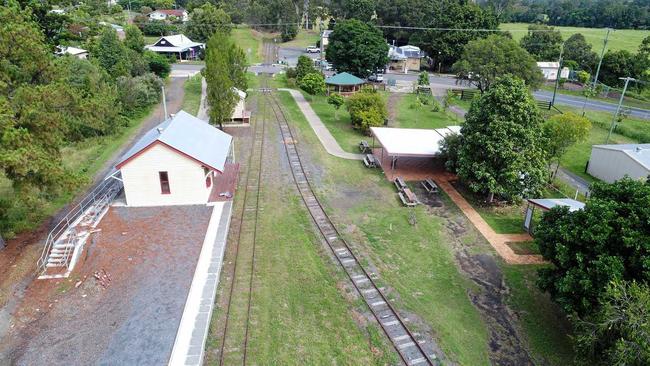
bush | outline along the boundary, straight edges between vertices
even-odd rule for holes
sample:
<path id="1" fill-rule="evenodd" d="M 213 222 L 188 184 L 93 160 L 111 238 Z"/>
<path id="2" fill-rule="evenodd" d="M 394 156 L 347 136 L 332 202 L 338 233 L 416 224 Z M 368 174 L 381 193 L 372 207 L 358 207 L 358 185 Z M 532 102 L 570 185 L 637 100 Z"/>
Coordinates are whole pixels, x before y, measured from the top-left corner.
<path id="1" fill-rule="evenodd" d="M 152 36 L 164 36 L 174 32 L 177 30 L 177 27 L 160 20 L 152 20 L 147 22 L 142 25 L 142 30 L 145 35 Z"/>
<path id="2" fill-rule="evenodd" d="M 164 56 L 151 51 L 145 51 L 144 58 L 148 64 L 149 70 L 154 73 L 161 78 L 166 78 L 169 74 L 171 70 L 170 62 L 168 58 Z"/>
<path id="3" fill-rule="evenodd" d="M 424 71 L 423 71 L 419 74 L 418 81 L 418 85 L 423 85 L 428 86 L 429 84 L 429 77 L 428 72 Z"/>
<path id="4" fill-rule="evenodd" d="M 149 72 L 149 66 L 147 60 L 139 53 L 131 49 L 126 49 L 127 54 L 127 58 L 130 66 L 130 72 L 131 76 L 138 76 L 143 75 Z"/>
<path id="5" fill-rule="evenodd" d="M 371 88 L 363 88 L 361 91 L 349 97 L 347 101 L 347 108 L 350 114 L 353 126 L 367 132 L 368 128 L 372 126 L 379 126 L 383 125 L 383 121 L 387 118 L 387 112 L 385 103 L 381 96 Z M 372 110 L 374 112 L 367 113 Z"/>
<path id="6" fill-rule="evenodd" d="M 296 68 L 287 68 L 286 71 L 286 75 L 287 79 L 296 79 L 297 75 L 297 71 Z"/>
<path id="7" fill-rule="evenodd" d="M 325 80 L 322 74 L 318 73 L 311 73 L 304 76 L 299 82 L 299 87 L 308 93 L 308 94 L 312 95 L 323 94 L 326 89 Z"/>
<path id="8" fill-rule="evenodd" d="M 125 111 L 132 112 L 158 102 L 161 93 L 162 81 L 159 77 L 152 73 L 148 73 L 141 76 L 131 78 L 129 77 L 121 77 L 117 79 L 117 83 L 121 102 L 124 107 Z"/>
<path id="9" fill-rule="evenodd" d="M 586 84 L 589 80 L 590 78 L 590 74 L 587 72 L 583 70 L 579 71 L 578 71 L 576 75 L 577 80 L 582 84 Z"/>
<path id="10" fill-rule="evenodd" d="M 458 156 L 458 152 L 462 143 L 462 135 L 453 133 L 455 134 L 450 134 L 445 137 L 440 144 L 440 158 L 442 158 L 445 163 L 445 168 L 450 172 L 455 173 L 457 172 Z"/>
<path id="11" fill-rule="evenodd" d="M 282 30 L 281 37 L 283 42 L 287 42 L 293 40 L 297 36 L 298 30 L 297 26 L 294 24 L 290 24 L 285 26 Z"/>

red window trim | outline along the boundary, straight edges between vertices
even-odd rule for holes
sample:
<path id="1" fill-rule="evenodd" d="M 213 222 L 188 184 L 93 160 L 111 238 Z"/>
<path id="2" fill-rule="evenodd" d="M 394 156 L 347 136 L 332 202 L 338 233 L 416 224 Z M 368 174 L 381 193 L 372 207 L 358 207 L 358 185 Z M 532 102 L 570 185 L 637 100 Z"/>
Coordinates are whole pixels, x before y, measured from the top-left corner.
<path id="1" fill-rule="evenodd" d="M 171 193 L 170 188 L 168 172 L 166 171 L 160 171 L 159 174 L 159 178 L 161 190 L 161 194 L 169 194 Z"/>

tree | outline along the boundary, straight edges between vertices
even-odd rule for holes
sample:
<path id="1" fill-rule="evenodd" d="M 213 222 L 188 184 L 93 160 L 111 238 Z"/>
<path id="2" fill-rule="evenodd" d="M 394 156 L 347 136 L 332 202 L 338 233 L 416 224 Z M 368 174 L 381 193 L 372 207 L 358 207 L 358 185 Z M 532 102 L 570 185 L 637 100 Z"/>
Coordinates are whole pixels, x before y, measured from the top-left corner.
<path id="1" fill-rule="evenodd" d="M 585 139 L 591 129 L 591 122 L 586 118 L 570 112 L 555 115 L 550 118 L 543 124 L 544 134 L 547 140 L 545 146 L 548 155 L 549 163 L 554 160 L 559 168 L 561 158 L 572 145 Z"/>
<path id="2" fill-rule="evenodd" d="M 430 84 L 428 72 L 424 71 L 421 71 L 418 77 L 418 85 L 422 85 L 427 86 Z"/>
<path id="3" fill-rule="evenodd" d="M 568 38 L 565 43 L 563 58 L 565 60 L 571 60 L 577 62 L 579 70 L 586 70 L 590 72 L 595 72 L 595 67 L 598 60 L 598 55 L 592 51 L 592 47 L 591 44 L 587 43 L 585 37 L 579 33 L 575 33 Z"/>
<path id="4" fill-rule="evenodd" d="M 361 21 L 368 22 L 370 21 L 375 12 L 376 2 L 375 0 L 334 0 L 331 6 L 335 17 L 343 19 L 357 19 Z"/>
<path id="5" fill-rule="evenodd" d="M 295 70 L 295 77 L 296 81 L 301 82 L 302 78 L 309 74 L 319 72 L 314 68 L 312 59 L 304 55 L 299 56 Z"/>
<path id="6" fill-rule="evenodd" d="M 326 88 L 325 84 L 325 80 L 322 74 L 318 73 L 311 73 L 306 75 L 300 80 L 299 84 L 300 88 L 307 92 L 308 94 L 313 95 L 322 94 L 325 92 Z"/>
<path id="7" fill-rule="evenodd" d="M 576 346 L 579 364 L 600 366 L 611 365 L 650 365 L 650 359 L 650 309 L 650 289 L 647 284 L 638 283 L 634 281 L 630 283 L 619 281 L 612 281 L 607 287 L 603 296 L 599 300 L 599 305 L 593 314 L 583 319 L 578 319 L 576 323 Z"/>
<path id="8" fill-rule="evenodd" d="M 612 50 L 606 52 L 603 58 L 599 78 L 604 84 L 614 87 L 622 87 L 624 82 L 618 78 L 630 76 L 635 77 L 634 56 L 631 52 L 626 50 L 610 51 Z"/>
<path id="9" fill-rule="evenodd" d="M 545 156 L 541 126 L 542 119 L 536 104 L 524 82 L 510 75 L 497 80 L 481 97 L 473 100 L 461 130 L 462 144 L 458 156 L 458 175 L 472 191 L 488 195 L 487 201 L 492 202 L 494 194 L 510 202 L 525 195 L 534 196 L 539 194 L 547 176 Z"/>
<path id="10" fill-rule="evenodd" d="M 472 1 L 444 0 L 431 1 L 419 0 L 382 0 L 377 3 L 377 21 L 380 25 L 389 26 L 402 26 L 455 29 L 498 29 L 498 18 L 490 11 L 482 8 Z M 440 62 L 445 70 L 451 65 L 458 60 L 465 44 L 472 40 L 483 37 L 488 34 L 484 32 L 454 31 L 450 30 L 408 30 L 383 28 L 385 38 L 390 41 L 394 40 L 399 44 L 411 44 L 419 47 L 435 60 L 436 64 Z"/>
<path id="11" fill-rule="evenodd" d="M 161 78 L 166 78 L 169 74 L 171 70 L 170 62 L 168 58 L 160 54 L 148 50 L 144 52 L 144 58 L 148 64 L 149 70 L 154 73 Z"/>
<path id="12" fill-rule="evenodd" d="M 376 70 L 384 68 L 388 61 L 388 47 L 380 31 L 374 26 L 355 19 L 338 21 L 330 37 L 326 55 L 327 61 L 334 64 L 339 72 L 349 72 L 360 77 L 364 78 L 368 76 Z"/>
<path id="13" fill-rule="evenodd" d="M 331 93 L 327 100 L 327 103 L 333 106 L 335 110 L 335 119 L 338 120 L 338 112 L 341 106 L 345 104 L 345 100 L 344 97 L 337 93 Z"/>
<path id="14" fill-rule="evenodd" d="M 348 97 L 346 105 L 351 117 L 351 121 L 354 127 L 360 129 L 365 132 L 368 132 L 369 128 L 373 126 L 381 126 L 388 115 L 384 100 L 373 88 L 364 88 L 359 92 L 349 97 Z"/>
<path id="15" fill-rule="evenodd" d="M 521 46 L 529 52 L 537 61 L 547 61 L 556 60 L 559 58 L 562 41 L 562 37 L 560 31 L 546 25 L 532 24 L 528 28 L 528 32 L 520 41 Z"/>
<path id="16" fill-rule="evenodd" d="M 283 42 L 287 42 L 292 40 L 295 39 L 298 33 L 298 27 L 294 24 L 287 24 L 282 27 L 281 36 L 281 38 Z"/>
<path id="17" fill-rule="evenodd" d="M 543 76 L 532 56 L 517 44 L 514 40 L 498 35 L 491 35 L 486 38 L 472 41 L 467 44 L 460 59 L 453 66 L 454 72 L 462 79 L 467 79 L 474 83 L 481 92 L 488 90 L 490 86 L 498 77 L 509 74 L 524 80 L 530 88 L 537 89 L 542 82 Z"/>
<path id="18" fill-rule="evenodd" d="M 535 241 L 541 251 L 541 255 L 553 265 L 540 270 L 538 284 L 541 289 L 548 292 L 552 298 L 569 314 L 575 313 L 579 316 L 588 315 L 597 307 L 606 290 L 608 284 L 614 280 L 635 281 L 650 281 L 650 273 L 648 266 L 650 259 L 650 183 L 625 178 L 611 184 L 596 182 L 590 186 L 591 194 L 582 210 L 570 212 L 565 208 L 555 208 L 545 213 L 535 229 Z"/>
<path id="19" fill-rule="evenodd" d="M 207 84 L 207 102 L 210 107 L 209 111 L 210 123 L 223 127 L 223 122 L 230 118 L 238 99 L 235 89 L 246 90 L 246 61 L 244 52 L 232 40 L 228 35 L 222 32 L 216 32 L 208 41 L 206 48 L 206 53 L 204 74 Z"/>
<path id="20" fill-rule="evenodd" d="M 110 76 L 116 79 L 121 76 L 129 75 L 131 66 L 128 61 L 127 49 L 118 38 L 115 30 L 106 27 L 102 32 L 91 56 L 96 58 L 102 68 L 107 71 Z"/>
<path id="21" fill-rule="evenodd" d="M 194 41 L 204 43 L 216 32 L 222 32 L 229 33 L 231 20 L 229 15 L 222 9 L 215 6 L 208 2 L 198 8 L 196 8 L 191 12 L 190 17 L 186 25 L 186 33 L 188 37 Z"/>
<path id="22" fill-rule="evenodd" d="M 125 38 L 124 43 L 126 47 L 135 51 L 141 54 L 144 50 L 145 43 L 143 35 L 139 28 L 134 25 L 127 25 L 125 28 Z"/>

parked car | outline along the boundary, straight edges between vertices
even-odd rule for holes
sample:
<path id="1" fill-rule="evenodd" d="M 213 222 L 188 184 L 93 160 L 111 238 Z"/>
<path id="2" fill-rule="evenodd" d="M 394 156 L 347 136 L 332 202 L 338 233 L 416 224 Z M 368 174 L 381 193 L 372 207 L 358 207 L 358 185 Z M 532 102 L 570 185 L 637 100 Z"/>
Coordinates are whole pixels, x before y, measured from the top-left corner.
<path id="1" fill-rule="evenodd" d="M 304 50 L 308 53 L 320 53 L 320 48 L 319 48 L 315 46 L 309 46 Z"/>
<path id="2" fill-rule="evenodd" d="M 384 78 L 383 73 L 374 73 L 376 74 L 371 74 L 368 78 L 369 81 L 376 82 L 383 82 L 384 80 Z"/>

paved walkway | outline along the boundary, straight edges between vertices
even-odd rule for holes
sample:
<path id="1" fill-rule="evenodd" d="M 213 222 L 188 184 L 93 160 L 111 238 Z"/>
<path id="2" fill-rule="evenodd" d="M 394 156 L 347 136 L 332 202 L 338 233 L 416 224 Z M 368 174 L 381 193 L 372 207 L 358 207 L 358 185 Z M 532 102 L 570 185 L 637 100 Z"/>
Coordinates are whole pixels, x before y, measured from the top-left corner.
<path id="1" fill-rule="evenodd" d="M 205 78 L 202 78 L 202 90 L 200 102 L 199 110 L 197 113 L 197 118 L 209 122 L 209 120 L 207 102 L 207 83 Z"/>
<path id="2" fill-rule="evenodd" d="M 281 88 L 280 91 L 287 91 L 291 94 L 295 101 L 319 139 L 323 146 L 329 154 L 340 158 L 352 160 L 363 160 L 364 156 L 363 154 L 358 154 L 345 152 L 334 138 L 304 97 L 301 92 L 291 89 Z"/>
<path id="3" fill-rule="evenodd" d="M 470 221 L 486 239 L 503 259 L 509 264 L 541 264 L 546 263 L 543 259 L 541 255 L 523 255 L 517 254 L 506 244 L 509 242 L 514 242 L 529 241 L 533 238 L 527 234 L 497 234 L 480 215 L 451 184 L 447 175 L 441 173 L 435 177 L 436 182 L 467 217 Z"/>
<path id="4" fill-rule="evenodd" d="M 203 364 L 204 351 L 215 299 L 223 258 L 231 215 L 232 201 L 215 203 L 196 268 L 177 333 L 169 362 L 169 366 L 182 365 L 194 365 L 198 366 Z"/>

